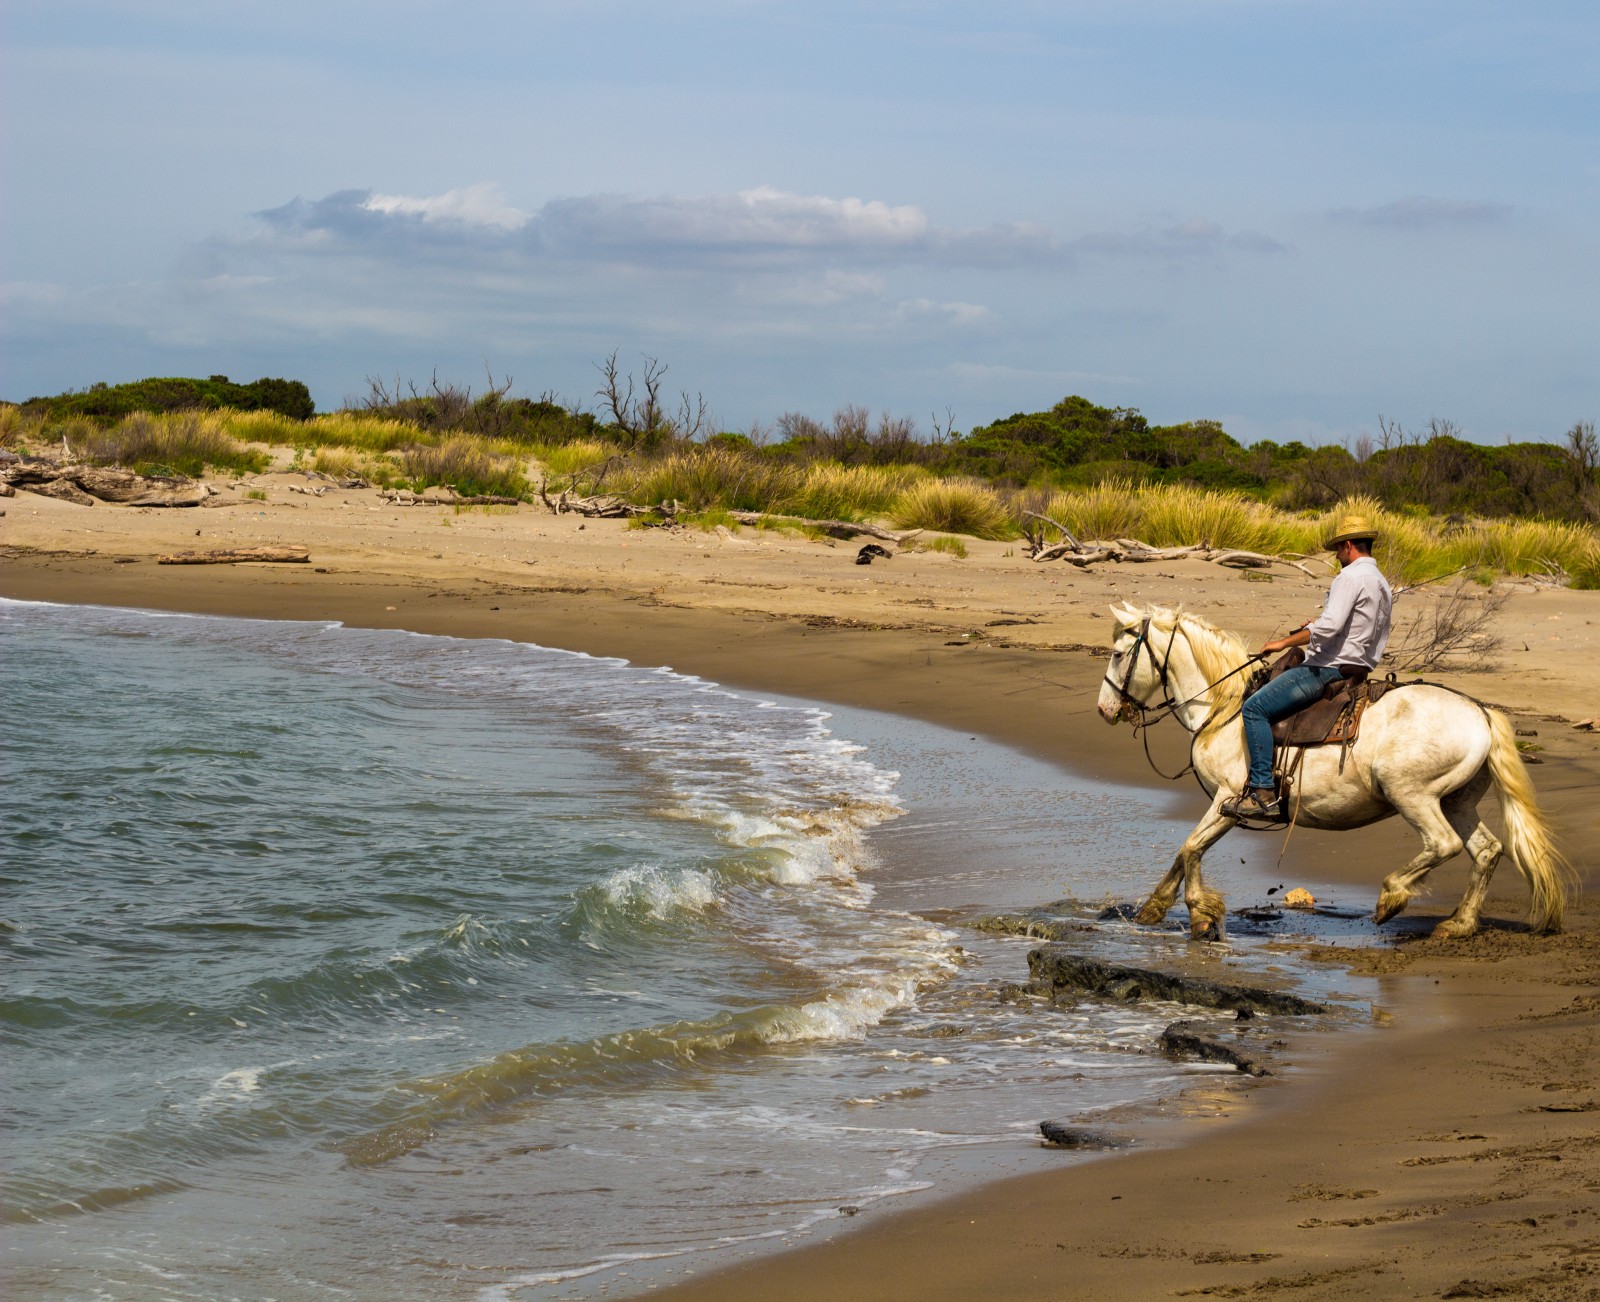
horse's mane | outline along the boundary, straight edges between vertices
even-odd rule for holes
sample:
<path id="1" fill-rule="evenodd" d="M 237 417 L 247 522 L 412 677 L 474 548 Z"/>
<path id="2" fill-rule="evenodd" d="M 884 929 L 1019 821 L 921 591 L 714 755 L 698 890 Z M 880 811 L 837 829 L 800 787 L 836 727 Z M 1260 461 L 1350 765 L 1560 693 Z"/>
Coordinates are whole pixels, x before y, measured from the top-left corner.
<path id="1" fill-rule="evenodd" d="M 1241 704 L 1250 678 L 1249 673 L 1234 673 L 1248 658 L 1249 654 L 1242 640 L 1235 633 L 1217 628 L 1199 616 L 1178 607 L 1149 606 L 1141 613 L 1150 619 L 1152 629 L 1170 635 L 1175 627 L 1188 643 L 1197 665 L 1207 682 L 1213 684 L 1211 717 L 1215 718 L 1220 711 L 1233 711 Z"/>

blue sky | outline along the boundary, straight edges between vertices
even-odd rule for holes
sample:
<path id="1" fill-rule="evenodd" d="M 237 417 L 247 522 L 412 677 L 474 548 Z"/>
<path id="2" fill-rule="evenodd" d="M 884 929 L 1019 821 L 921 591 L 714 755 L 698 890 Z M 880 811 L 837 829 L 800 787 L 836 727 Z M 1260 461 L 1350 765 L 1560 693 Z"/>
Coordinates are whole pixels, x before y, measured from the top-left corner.
<path id="1" fill-rule="evenodd" d="M 668 363 L 667 387 L 703 393 L 724 429 L 853 404 L 964 428 L 1075 393 L 1164 421 L 1214 417 L 1241 438 L 1336 440 L 1376 429 L 1379 415 L 1411 427 L 1447 417 L 1478 440 L 1551 439 L 1600 414 L 1600 17 L 1594 4 L 1276 0 L 882 4 L 331 0 L 8 0 L 4 32 L 3 395 L 9 399 L 156 373 L 304 378 L 324 410 L 365 393 L 367 377 L 513 378 L 516 391 L 593 406 L 600 358 Z"/>

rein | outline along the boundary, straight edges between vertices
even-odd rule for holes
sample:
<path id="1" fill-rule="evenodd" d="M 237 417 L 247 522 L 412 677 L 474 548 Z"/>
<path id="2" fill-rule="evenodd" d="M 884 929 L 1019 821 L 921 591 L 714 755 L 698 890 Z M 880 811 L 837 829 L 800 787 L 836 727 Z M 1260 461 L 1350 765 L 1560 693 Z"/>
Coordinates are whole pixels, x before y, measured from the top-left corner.
<path id="1" fill-rule="evenodd" d="M 1157 723 L 1176 715 L 1181 708 L 1198 700 L 1213 688 L 1260 662 L 1264 658 L 1259 654 L 1253 655 L 1237 667 L 1201 688 L 1199 692 L 1182 700 L 1174 699 L 1168 670 L 1180 620 L 1174 621 L 1164 656 L 1159 661 L 1149 642 L 1151 618 L 1146 616 L 1135 639 L 1127 669 L 1120 684 L 1114 681 L 1109 666 L 1103 681 L 1115 691 L 1123 709 L 1134 713 L 1133 725 L 1142 742 L 1146 758 L 1152 770 L 1167 781 L 1176 780 L 1196 770 L 1192 762 L 1175 774 L 1165 774 L 1155 762 L 1149 750 L 1148 731 Z M 1164 698 L 1158 705 L 1150 706 L 1133 696 L 1129 690 L 1142 651 L 1147 653 L 1156 672 Z M 1209 719 L 1197 729 L 1189 730 L 1180 718 L 1179 723 L 1191 734 L 1191 757 L 1194 739 L 1210 725 Z"/>

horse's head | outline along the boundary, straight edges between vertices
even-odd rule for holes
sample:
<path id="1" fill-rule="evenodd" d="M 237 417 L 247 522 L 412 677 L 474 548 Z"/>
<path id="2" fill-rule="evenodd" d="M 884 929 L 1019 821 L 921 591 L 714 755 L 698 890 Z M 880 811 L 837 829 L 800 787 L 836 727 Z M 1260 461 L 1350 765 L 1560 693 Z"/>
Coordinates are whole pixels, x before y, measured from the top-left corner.
<path id="1" fill-rule="evenodd" d="M 1137 718 L 1139 709 L 1164 693 L 1159 666 L 1150 653 L 1149 636 L 1162 612 L 1140 609 L 1126 603 L 1118 603 L 1110 608 L 1115 621 L 1110 660 L 1097 701 L 1098 712 L 1110 724 Z"/>
<path id="2" fill-rule="evenodd" d="M 1107 723 L 1139 719 L 1141 710 L 1160 710 L 1171 707 L 1179 711 L 1185 726 L 1194 731 L 1208 712 L 1235 708 L 1248 688 L 1248 678 L 1241 673 L 1251 659 L 1237 636 L 1219 629 L 1192 613 L 1160 606 L 1138 607 L 1120 602 L 1110 608 L 1115 622 L 1110 659 L 1096 706 Z"/>

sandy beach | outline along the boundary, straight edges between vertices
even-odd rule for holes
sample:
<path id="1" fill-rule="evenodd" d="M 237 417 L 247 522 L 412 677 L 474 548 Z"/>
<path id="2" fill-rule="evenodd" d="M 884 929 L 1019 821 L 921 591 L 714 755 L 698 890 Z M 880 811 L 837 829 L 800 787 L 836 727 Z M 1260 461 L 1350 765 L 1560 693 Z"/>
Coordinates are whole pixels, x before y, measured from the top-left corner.
<path id="1" fill-rule="evenodd" d="M 1516 583 L 1494 626 L 1502 644 L 1487 668 L 1428 675 L 1505 709 L 1528 741 L 1539 798 L 1585 885 L 1559 937 L 1528 935 L 1524 884 L 1502 863 L 1477 938 L 1434 942 L 1422 924 L 1396 928 L 1403 941 L 1318 955 L 1379 978 L 1384 1016 L 1373 1030 L 1288 1045 L 1290 1071 L 1268 1081 L 1173 1101 L 1139 1150 L 994 1184 L 910 1210 L 860 1218 L 828 1240 L 693 1278 L 669 1292 L 692 1298 L 1463 1297 L 1600 1298 L 1600 745 L 1600 732 L 1573 726 L 1600 713 L 1600 594 Z M 290 491 L 318 484 L 287 472 L 220 487 L 217 509 L 158 510 L 74 505 L 21 492 L 0 504 L 0 596 L 265 618 L 336 619 L 355 626 L 513 639 L 662 665 L 729 684 L 908 715 L 981 734 L 1098 778 L 1159 787 L 1132 732 L 1108 728 L 1093 711 L 1114 600 L 1181 605 L 1257 644 L 1315 615 L 1327 582 L 1280 566 L 1268 580 L 1196 561 L 1079 570 L 1030 562 L 1008 544 L 967 541 L 968 557 L 908 550 L 869 566 L 855 564 L 857 545 L 779 533 L 646 529 L 522 508 L 396 507 L 369 490 Z M 1394 820 L 1356 834 L 1297 833 L 1282 866 L 1287 876 L 1335 882 L 1369 904 L 1383 875 L 1413 854 L 1414 836 Z M 156 558 L 182 550 L 271 544 L 309 547 L 308 565 L 166 566 Z M 1442 866 L 1406 916 L 1425 924 L 1450 912 L 1466 882 L 1465 859 Z M 1244 889 L 1229 873 L 1231 838 L 1212 852 L 1210 883 L 1230 896 Z M 1169 723 L 1152 748 L 1168 772 L 1181 765 L 1183 736 Z M 1108 854 L 1147 855 L 1152 886 L 1171 855 L 1111 844 Z M 1431 595 L 1424 589 L 1397 606 L 1397 632 Z M 1192 784 L 1173 792 L 1199 815 L 1204 802 Z"/>

